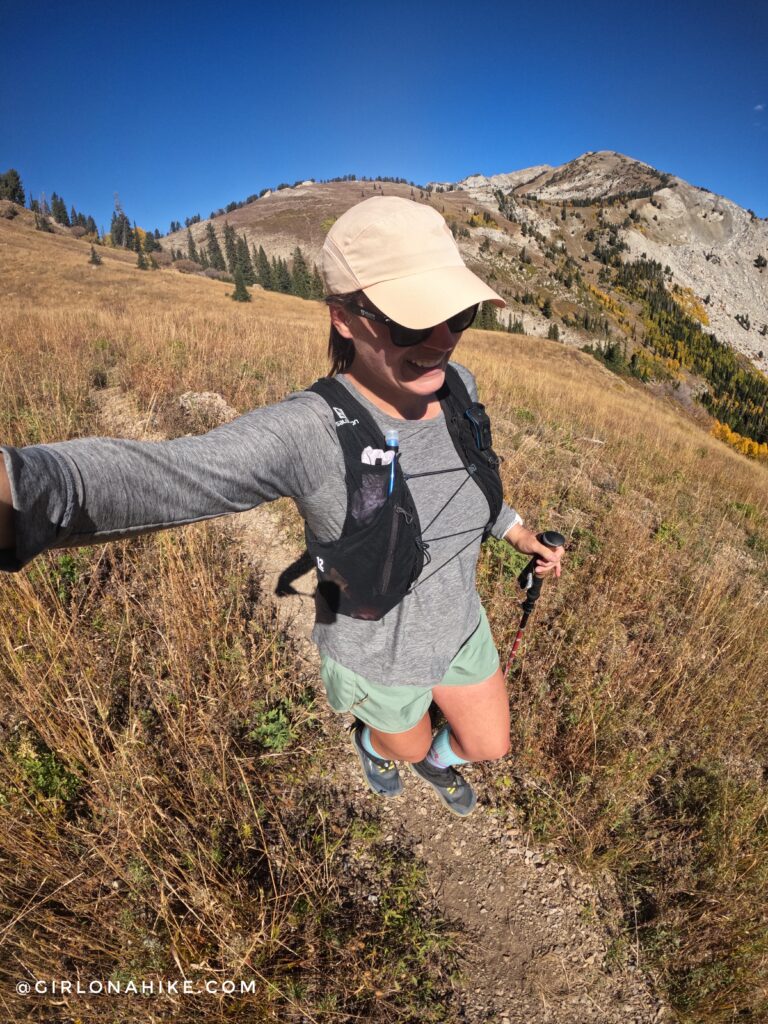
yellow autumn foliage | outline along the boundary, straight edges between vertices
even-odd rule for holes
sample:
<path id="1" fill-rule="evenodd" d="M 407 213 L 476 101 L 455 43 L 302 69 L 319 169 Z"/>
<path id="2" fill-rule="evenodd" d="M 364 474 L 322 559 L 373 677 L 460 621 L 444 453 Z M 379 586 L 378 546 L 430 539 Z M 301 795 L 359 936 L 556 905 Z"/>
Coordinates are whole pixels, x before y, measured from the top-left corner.
<path id="1" fill-rule="evenodd" d="M 623 306 L 614 299 L 593 284 L 589 283 L 587 285 L 588 289 L 595 297 L 606 309 L 623 319 L 625 316 L 625 310 Z"/>
<path id="2" fill-rule="evenodd" d="M 674 298 L 676 302 L 684 312 L 705 326 L 708 326 L 710 322 L 706 310 L 702 301 L 690 288 L 682 288 L 678 286 L 674 291 Z"/>
<path id="3" fill-rule="evenodd" d="M 760 443 L 748 437 L 743 436 L 734 431 L 725 423 L 716 420 L 710 432 L 714 436 L 748 457 L 760 461 L 768 463 L 768 442 Z"/>

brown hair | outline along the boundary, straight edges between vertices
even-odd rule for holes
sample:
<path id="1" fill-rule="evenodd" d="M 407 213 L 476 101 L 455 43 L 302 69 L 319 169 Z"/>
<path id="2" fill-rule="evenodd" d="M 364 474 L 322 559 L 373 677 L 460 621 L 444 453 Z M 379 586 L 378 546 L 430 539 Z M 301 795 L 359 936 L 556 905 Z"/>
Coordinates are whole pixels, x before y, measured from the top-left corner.
<path id="1" fill-rule="evenodd" d="M 355 354 L 354 343 L 352 339 L 344 338 L 331 322 L 328 346 L 328 354 L 331 364 L 328 376 L 333 376 L 337 374 L 346 372 L 352 364 Z M 358 290 L 356 292 L 326 296 L 326 302 L 342 305 L 347 302 L 363 302 L 365 298 L 364 293 Z"/>

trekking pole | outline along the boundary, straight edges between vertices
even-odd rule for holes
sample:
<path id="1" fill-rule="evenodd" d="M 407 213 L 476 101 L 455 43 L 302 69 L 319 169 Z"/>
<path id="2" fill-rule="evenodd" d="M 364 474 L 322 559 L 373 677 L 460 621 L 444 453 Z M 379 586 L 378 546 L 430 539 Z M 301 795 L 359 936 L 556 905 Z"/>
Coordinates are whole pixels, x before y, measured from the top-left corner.
<path id="1" fill-rule="evenodd" d="M 522 637 L 523 632 L 540 594 L 544 576 L 537 576 L 535 572 L 538 556 L 534 555 L 518 577 L 518 583 L 527 593 L 521 606 L 523 613 L 518 629 L 504 672 L 504 678 L 506 679 L 512 662 L 516 656 Z M 565 538 L 560 533 L 553 531 L 546 531 L 537 535 L 537 540 L 547 547 L 554 549 L 565 544 Z"/>

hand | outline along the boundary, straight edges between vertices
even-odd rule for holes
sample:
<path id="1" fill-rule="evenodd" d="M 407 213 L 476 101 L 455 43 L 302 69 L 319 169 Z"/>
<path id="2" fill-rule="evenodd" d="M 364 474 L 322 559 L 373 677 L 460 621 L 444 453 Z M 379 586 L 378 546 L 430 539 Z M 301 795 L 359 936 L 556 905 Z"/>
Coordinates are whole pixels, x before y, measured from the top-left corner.
<path id="1" fill-rule="evenodd" d="M 537 562 L 534 571 L 535 575 L 543 576 L 553 572 L 557 579 L 561 576 L 561 558 L 565 551 L 565 547 L 561 546 L 554 549 L 548 547 L 537 542 L 537 549 L 533 552 L 537 557 Z"/>
<path id="2" fill-rule="evenodd" d="M 561 559 L 565 551 L 563 545 L 553 549 L 541 543 L 533 532 L 525 528 L 520 523 L 507 530 L 505 538 L 515 549 L 524 554 L 536 556 L 537 562 L 534 571 L 536 576 L 542 576 L 553 573 L 557 579 L 561 574 Z"/>

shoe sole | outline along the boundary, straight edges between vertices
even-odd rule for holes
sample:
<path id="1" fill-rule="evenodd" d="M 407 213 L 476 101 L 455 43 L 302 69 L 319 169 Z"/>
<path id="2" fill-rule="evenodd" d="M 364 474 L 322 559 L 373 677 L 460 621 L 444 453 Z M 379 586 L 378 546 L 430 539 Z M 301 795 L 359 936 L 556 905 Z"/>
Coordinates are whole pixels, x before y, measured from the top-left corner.
<path id="1" fill-rule="evenodd" d="M 369 779 L 363 759 L 363 755 L 355 742 L 355 732 L 353 727 L 350 731 L 350 740 L 361 767 L 364 779 L 370 791 L 375 795 L 387 799 L 393 799 L 402 794 L 403 788 L 401 779 L 401 789 L 394 793 L 391 793 L 377 789 L 373 785 Z"/>
<path id="2" fill-rule="evenodd" d="M 473 813 L 477 806 L 477 799 L 475 795 L 475 801 L 467 811 L 457 810 L 447 801 L 443 798 L 438 789 L 421 776 L 415 769 L 412 763 L 408 761 L 408 766 L 412 773 L 432 791 L 443 807 L 447 809 L 455 816 L 462 818 L 468 817 Z"/>

